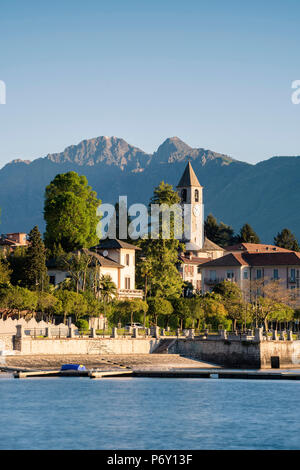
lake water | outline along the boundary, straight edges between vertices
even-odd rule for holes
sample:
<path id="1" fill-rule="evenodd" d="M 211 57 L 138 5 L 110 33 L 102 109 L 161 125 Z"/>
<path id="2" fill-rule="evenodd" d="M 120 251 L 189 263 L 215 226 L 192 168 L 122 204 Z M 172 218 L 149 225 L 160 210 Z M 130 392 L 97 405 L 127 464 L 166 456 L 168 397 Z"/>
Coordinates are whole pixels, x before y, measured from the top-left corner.
<path id="1" fill-rule="evenodd" d="M 94 380 L 86 378 L 42 378 L 17 380 L 3 374 L 0 378 L 0 401 L 1 405 L 0 422 L 0 449 L 187 449 L 300 449 L 300 382 L 295 381 L 208 379 L 180 379 L 130 378 Z"/>

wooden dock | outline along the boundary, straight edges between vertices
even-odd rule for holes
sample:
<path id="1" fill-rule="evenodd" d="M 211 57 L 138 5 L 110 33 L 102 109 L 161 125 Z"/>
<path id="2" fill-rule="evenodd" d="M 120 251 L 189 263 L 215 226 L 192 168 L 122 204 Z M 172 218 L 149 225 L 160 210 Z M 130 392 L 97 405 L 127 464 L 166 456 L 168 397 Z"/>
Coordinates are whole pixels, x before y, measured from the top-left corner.
<path id="1" fill-rule="evenodd" d="M 29 370 L 25 371 L 15 371 L 13 375 L 14 375 L 14 378 L 20 378 L 41 377 L 89 377 L 90 371 L 88 370 L 84 371 L 68 370 L 60 371 L 62 370 Z"/>
<path id="2" fill-rule="evenodd" d="M 90 374 L 90 378 L 95 379 L 102 378 L 117 377 L 121 377 L 130 375 L 132 376 L 134 372 L 132 371 L 134 370 L 112 370 L 110 371 L 91 371 Z"/>
<path id="3" fill-rule="evenodd" d="M 209 368 L 211 369 L 180 369 L 158 370 L 138 370 L 120 369 L 115 368 L 110 370 L 87 370 L 83 371 L 69 370 L 62 371 L 60 370 L 14 370 L 13 374 L 15 378 L 46 377 L 89 377 L 92 379 L 97 379 L 117 377 L 162 378 L 178 378 L 219 379 L 276 380 L 300 380 L 300 370 L 276 370 L 272 369 L 262 370 Z"/>
<path id="4" fill-rule="evenodd" d="M 120 377 L 126 375 L 132 375 L 133 371 L 132 370 L 116 369 L 111 370 L 78 370 L 41 370 L 19 370 L 13 372 L 14 378 L 18 378 L 45 377 L 89 377 L 94 379 L 98 378 L 111 377 Z"/>

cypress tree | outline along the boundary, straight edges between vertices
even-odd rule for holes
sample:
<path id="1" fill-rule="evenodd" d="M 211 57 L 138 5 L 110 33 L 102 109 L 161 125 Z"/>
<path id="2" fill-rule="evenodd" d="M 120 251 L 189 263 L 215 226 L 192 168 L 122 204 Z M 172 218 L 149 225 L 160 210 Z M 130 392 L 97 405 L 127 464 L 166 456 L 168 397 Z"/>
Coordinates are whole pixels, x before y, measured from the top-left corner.
<path id="1" fill-rule="evenodd" d="M 25 280 L 27 287 L 33 290 L 43 291 L 47 287 L 48 283 L 48 277 L 46 263 L 46 250 L 41 235 L 37 226 L 35 226 L 30 232 L 28 238 L 29 244 L 27 251 L 25 261 Z"/>

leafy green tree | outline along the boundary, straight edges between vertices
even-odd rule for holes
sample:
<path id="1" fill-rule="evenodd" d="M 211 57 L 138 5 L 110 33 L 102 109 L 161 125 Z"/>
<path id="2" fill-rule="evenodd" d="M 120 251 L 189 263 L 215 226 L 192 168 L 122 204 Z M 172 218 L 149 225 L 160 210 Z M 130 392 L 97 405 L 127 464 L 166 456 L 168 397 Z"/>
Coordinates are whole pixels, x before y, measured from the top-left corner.
<path id="1" fill-rule="evenodd" d="M 82 293 L 87 302 L 87 306 L 88 306 L 86 314 L 90 317 L 95 317 L 99 316 L 104 312 L 104 308 L 103 304 L 100 300 L 95 297 L 93 292 L 89 290 L 87 290 L 83 292 Z"/>
<path id="2" fill-rule="evenodd" d="M 54 315 L 60 315 L 62 312 L 62 303 L 57 297 L 50 293 L 46 292 L 38 292 L 37 310 L 51 319 L 52 319 Z"/>
<path id="3" fill-rule="evenodd" d="M 132 325 L 134 321 L 140 321 L 142 313 L 144 316 L 144 324 L 145 322 L 145 316 L 148 310 L 148 304 L 144 301 L 140 299 L 135 299 L 131 300 L 122 300 L 117 302 L 116 310 L 119 312 L 118 318 L 118 322 L 121 321 L 124 323 L 130 322 Z"/>
<path id="4" fill-rule="evenodd" d="M 77 293 L 72 291 L 64 290 L 58 290 L 55 294 L 61 302 L 62 306 L 62 310 L 64 318 L 64 323 L 66 323 L 66 317 L 72 314 L 75 318 L 76 323 L 78 319 L 85 316 L 88 310 L 88 304 L 86 299 L 81 293 Z"/>
<path id="5" fill-rule="evenodd" d="M 176 315 L 178 319 L 180 328 L 182 329 L 185 328 L 185 324 L 188 318 L 191 316 L 190 299 L 180 297 L 182 298 L 176 298 L 172 299 L 172 304 L 174 311 L 174 315 Z"/>
<path id="6" fill-rule="evenodd" d="M 227 317 L 232 321 L 233 329 L 236 329 L 236 325 L 237 321 L 243 321 L 244 315 L 244 304 L 242 291 L 236 283 L 229 281 L 223 281 L 215 286 L 213 290 L 214 294 L 219 294 L 227 312 Z"/>
<path id="7" fill-rule="evenodd" d="M 96 212 L 100 203 L 95 192 L 90 187 L 85 176 L 80 176 L 75 172 L 71 171 L 64 174 L 58 174 L 54 179 L 46 188 L 45 196 L 44 215 L 46 223 L 45 244 L 51 251 L 59 245 L 66 253 L 84 247 L 89 247 L 96 244 L 98 240 L 96 233 L 96 228 L 100 218 Z"/>
<path id="8" fill-rule="evenodd" d="M 26 286 L 33 290 L 43 291 L 47 287 L 49 282 L 49 278 L 47 273 L 46 260 L 46 250 L 41 235 L 37 226 L 35 226 L 30 232 L 28 237 L 29 245 L 26 252 L 25 263 L 25 272 Z"/>
<path id="9" fill-rule="evenodd" d="M 274 236 L 274 242 L 276 246 L 290 250 L 299 252 L 300 248 L 297 240 L 295 236 L 289 229 L 285 228 L 280 233 L 279 232 L 275 238 Z"/>
<path id="10" fill-rule="evenodd" d="M 133 300 L 132 301 L 133 307 L 132 311 L 137 314 L 139 315 L 143 315 L 143 322 L 144 328 L 146 325 L 146 317 L 149 307 L 146 301 L 145 301 L 141 299 L 135 299 Z M 131 324 L 133 321 L 133 316 L 131 319 Z"/>
<path id="11" fill-rule="evenodd" d="M 259 244 L 260 242 L 260 240 L 258 236 L 253 229 L 247 222 L 246 224 L 244 224 L 240 230 L 240 233 L 238 237 L 238 242 L 243 243 L 250 243 Z"/>
<path id="12" fill-rule="evenodd" d="M 157 297 L 153 298 L 148 298 L 147 302 L 149 307 L 148 313 L 149 315 L 152 319 L 153 324 L 157 326 L 159 316 L 164 316 L 165 318 L 165 326 L 168 326 L 168 321 L 170 317 L 174 310 L 171 302 L 168 300 L 161 297 Z"/>
<path id="13" fill-rule="evenodd" d="M 155 189 L 150 204 L 164 205 L 159 217 L 157 238 L 149 238 L 140 240 L 139 245 L 142 250 L 143 256 L 138 260 L 137 264 L 138 278 L 147 285 L 147 295 L 162 297 L 178 297 L 182 294 L 183 284 L 177 268 L 178 260 L 178 251 L 181 247 L 180 241 L 175 238 L 176 223 L 177 222 L 171 213 L 170 228 L 170 238 L 165 238 L 163 232 L 165 227 L 163 213 L 167 214 L 171 205 L 180 203 L 180 199 L 176 191 L 174 191 L 171 185 L 162 182 Z"/>
<path id="14" fill-rule="evenodd" d="M 25 316 L 28 312 L 32 313 L 36 312 L 38 300 L 38 296 L 36 292 L 31 291 L 25 288 L 18 286 L 9 286 L 11 287 L 1 289 L 0 294 L 0 303 L 1 307 L 9 310 L 11 314 L 16 311 L 18 315 L 18 318 L 20 318 L 22 312 L 26 311 Z"/>
<path id="15" fill-rule="evenodd" d="M 229 324 L 227 317 L 227 311 L 224 305 L 221 300 L 221 296 L 214 294 L 206 294 L 202 299 L 202 306 L 203 304 L 205 323 L 211 325 L 216 330 L 220 324 L 227 329 Z"/>
<path id="16" fill-rule="evenodd" d="M 201 323 L 203 323 L 205 315 L 204 314 L 204 310 L 202 302 L 202 298 L 197 296 L 190 299 L 188 299 L 189 303 L 190 312 L 193 323 L 193 329 L 196 321 L 196 325 L 197 329 L 201 329 L 200 328 Z"/>
<path id="17" fill-rule="evenodd" d="M 288 322 L 293 319 L 294 311 L 291 307 L 283 303 L 277 302 L 273 299 L 268 297 L 260 297 L 259 300 L 258 319 L 260 323 L 264 323 L 266 332 L 268 329 L 268 321 L 284 322 Z"/>

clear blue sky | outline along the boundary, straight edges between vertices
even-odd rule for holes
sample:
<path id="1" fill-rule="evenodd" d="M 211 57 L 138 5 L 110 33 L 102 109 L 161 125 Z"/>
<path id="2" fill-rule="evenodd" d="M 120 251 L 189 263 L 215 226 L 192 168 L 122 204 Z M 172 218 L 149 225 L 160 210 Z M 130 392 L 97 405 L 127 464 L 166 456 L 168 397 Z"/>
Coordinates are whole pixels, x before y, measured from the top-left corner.
<path id="1" fill-rule="evenodd" d="M 7 84 L 7 105 L 0 105 L 0 166 L 15 158 L 32 159 L 61 150 L 84 139 L 103 135 L 120 137 L 148 152 L 153 152 L 165 138 L 176 135 L 193 147 L 202 147 L 228 154 L 243 161 L 256 162 L 277 155 L 300 155 L 300 107 L 291 103 L 291 82 L 300 78 L 300 30 L 299 26 L 300 0 L 231 1 L 217 0 L 138 0 L 54 0 L 48 1 L 0 0 L 0 78 Z"/>

